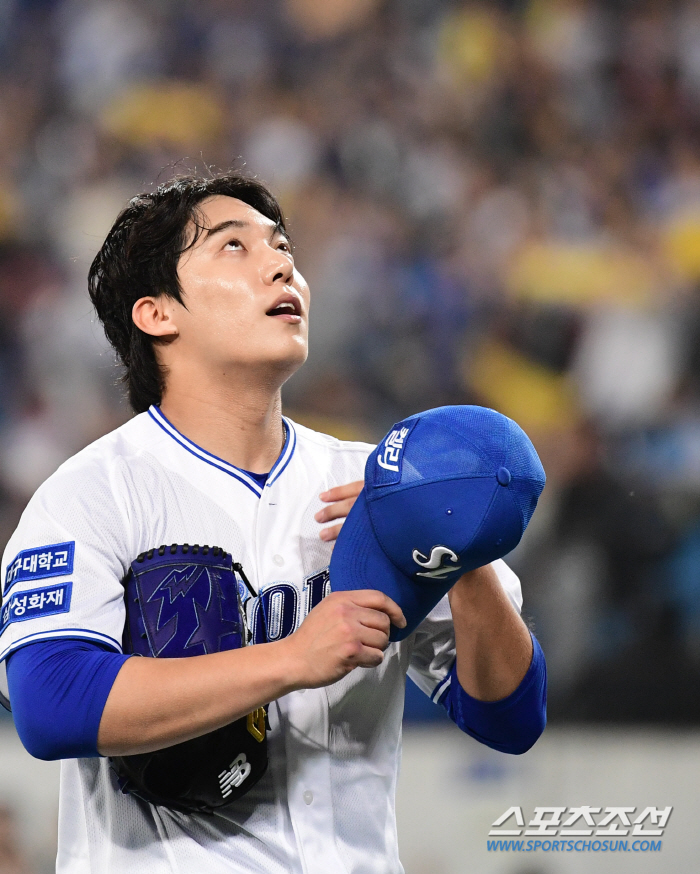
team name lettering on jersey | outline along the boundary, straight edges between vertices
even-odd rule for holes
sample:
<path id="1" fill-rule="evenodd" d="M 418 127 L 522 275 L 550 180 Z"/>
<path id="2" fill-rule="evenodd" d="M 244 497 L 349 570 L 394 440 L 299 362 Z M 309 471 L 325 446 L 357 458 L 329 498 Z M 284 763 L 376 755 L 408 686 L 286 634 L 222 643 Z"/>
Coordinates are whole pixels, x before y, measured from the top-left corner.
<path id="1" fill-rule="evenodd" d="M 256 599 L 249 597 L 245 604 L 249 628 L 251 629 L 254 643 L 272 642 L 285 638 L 295 631 L 309 612 L 330 593 L 330 571 L 326 568 L 305 578 L 301 597 L 296 586 L 290 582 L 283 581 L 275 582 L 265 587 Z"/>
<path id="2" fill-rule="evenodd" d="M 69 612 L 72 588 L 72 582 L 60 584 L 13 594 L 4 605 L 0 617 L 0 635 L 7 626 L 15 622 L 19 622 L 61 613 Z"/>
<path id="3" fill-rule="evenodd" d="M 69 575 L 73 573 L 75 541 L 61 543 L 38 547 L 21 551 L 6 568 L 5 595 L 17 583 L 57 576 Z"/>

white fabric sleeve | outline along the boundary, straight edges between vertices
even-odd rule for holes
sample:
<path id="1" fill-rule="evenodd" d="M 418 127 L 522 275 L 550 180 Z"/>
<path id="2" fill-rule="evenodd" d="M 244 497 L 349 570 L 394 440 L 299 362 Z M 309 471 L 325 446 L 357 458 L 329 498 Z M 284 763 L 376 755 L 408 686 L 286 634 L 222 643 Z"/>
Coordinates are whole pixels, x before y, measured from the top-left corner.
<path id="1" fill-rule="evenodd" d="M 456 652 L 453 621 L 447 594 L 423 621 L 412 635 L 413 643 L 409 660 L 408 675 L 424 693 L 434 701 L 438 700 L 449 684 L 449 674 L 456 657 Z M 522 607 L 522 593 L 519 579 L 503 560 L 499 559 L 492 564 L 502 586 L 513 606 L 520 612 Z"/>
<path id="2" fill-rule="evenodd" d="M 118 500 L 115 494 L 119 478 L 103 464 L 84 460 L 79 464 L 69 461 L 41 486 L 29 503 L 5 550 L 2 561 L 3 579 L 2 604 L 0 608 L 0 661 L 19 647 L 38 640 L 74 637 L 94 640 L 120 651 L 125 617 L 122 581 L 134 556 L 126 502 Z"/>

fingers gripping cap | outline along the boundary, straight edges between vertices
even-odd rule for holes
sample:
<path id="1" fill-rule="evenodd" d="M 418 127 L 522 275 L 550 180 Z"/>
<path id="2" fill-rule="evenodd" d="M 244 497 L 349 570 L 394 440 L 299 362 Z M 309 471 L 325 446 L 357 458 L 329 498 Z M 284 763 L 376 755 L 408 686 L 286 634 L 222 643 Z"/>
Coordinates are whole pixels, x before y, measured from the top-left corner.
<path id="1" fill-rule="evenodd" d="M 532 515 L 545 482 L 545 473 L 531 441 L 515 422 L 490 409 L 473 406 L 440 407 L 408 418 L 394 426 L 369 457 L 365 469 L 365 486 L 342 527 L 334 549 L 330 567 L 331 588 L 335 591 L 369 588 L 382 590 L 400 605 L 408 622 L 405 629 L 392 628 L 391 640 L 399 640 L 409 635 L 463 573 L 502 557 L 518 544 Z"/>

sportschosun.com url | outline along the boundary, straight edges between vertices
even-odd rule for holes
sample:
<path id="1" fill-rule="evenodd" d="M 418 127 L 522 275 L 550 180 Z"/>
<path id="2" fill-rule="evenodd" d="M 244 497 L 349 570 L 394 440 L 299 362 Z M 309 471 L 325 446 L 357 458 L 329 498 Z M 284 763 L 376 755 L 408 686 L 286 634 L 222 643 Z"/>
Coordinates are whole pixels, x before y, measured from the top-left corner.
<path id="1" fill-rule="evenodd" d="M 533 852 L 537 851 L 552 852 L 660 852 L 662 848 L 662 841 L 640 840 L 556 840 L 487 840 L 487 851 L 492 852 Z"/>

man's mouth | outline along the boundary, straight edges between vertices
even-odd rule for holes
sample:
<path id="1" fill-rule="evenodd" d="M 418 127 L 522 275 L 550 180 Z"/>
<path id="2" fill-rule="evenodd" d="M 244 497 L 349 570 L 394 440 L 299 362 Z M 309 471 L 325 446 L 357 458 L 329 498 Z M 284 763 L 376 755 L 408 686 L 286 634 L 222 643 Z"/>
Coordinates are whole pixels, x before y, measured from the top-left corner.
<path id="1" fill-rule="evenodd" d="M 297 297 L 293 294 L 285 293 L 275 302 L 274 306 L 267 311 L 266 315 L 293 323 L 297 323 L 301 321 L 302 310 L 301 303 Z"/>

